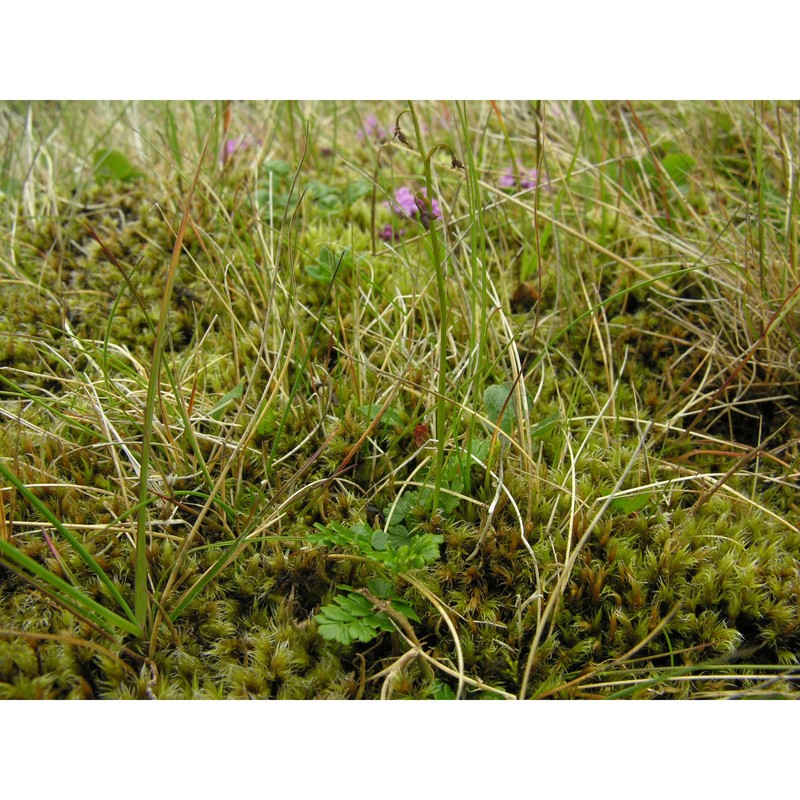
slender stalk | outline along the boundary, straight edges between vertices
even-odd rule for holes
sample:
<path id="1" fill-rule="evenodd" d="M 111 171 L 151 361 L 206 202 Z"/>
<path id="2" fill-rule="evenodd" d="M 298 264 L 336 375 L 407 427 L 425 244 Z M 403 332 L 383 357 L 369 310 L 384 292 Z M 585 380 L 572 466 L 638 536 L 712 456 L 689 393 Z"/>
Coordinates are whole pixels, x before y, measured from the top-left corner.
<path id="1" fill-rule="evenodd" d="M 429 229 L 433 264 L 436 277 L 440 309 L 439 332 L 439 363 L 438 370 L 436 420 L 437 455 L 434 467 L 436 472 L 433 499 L 433 513 L 438 507 L 444 462 L 445 430 L 446 426 L 447 354 L 448 310 L 444 265 L 441 254 L 435 220 L 431 219 Z M 408 106 L 413 122 L 418 149 L 423 160 L 427 195 L 429 201 L 433 196 L 433 188 L 431 158 L 439 144 L 426 154 L 418 118 L 413 103 L 408 100 Z"/>
<path id="2" fill-rule="evenodd" d="M 764 168 L 764 149 L 763 145 L 764 105 L 763 101 L 755 101 L 754 110 L 756 142 L 756 185 L 758 216 L 757 220 L 758 232 L 759 287 L 761 292 L 762 298 L 766 299 L 767 295 L 765 287 L 765 230 L 764 219 L 765 209 L 763 188 Z"/>
<path id="3" fill-rule="evenodd" d="M 461 148 L 465 158 L 467 169 L 466 187 L 469 206 L 470 254 L 473 292 L 472 324 L 470 331 L 470 354 L 475 353 L 471 367 L 472 394 L 477 404 L 481 394 L 485 353 L 488 340 L 488 293 L 486 259 L 486 235 L 483 212 L 474 155 L 470 137 L 467 114 L 466 102 L 455 104 L 461 127 Z M 474 415 L 470 419 L 467 440 L 466 464 L 470 465 L 473 433 L 476 422 Z M 470 492 L 470 471 L 468 466 L 464 473 L 466 493 Z M 479 309 L 476 315 L 476 297 L 474 292 L 477 287 L 479 292 Z M 474 323 L 477 315 L 478 325 Z"/>
<path id="4" fill-rule="evenodd" d="M 147 504 L 149 467 L 156 399 L 159 393 L 159 388 L 162 356 L 165 347 L 170 303 L 178 262 L 189 217 L 191 203 L 199 177 L 201 167 L 214 129 L 213 122 L 204 144 L 192 184 L 187 196 L 183 215 L 169 265 L 156 332 L 144 416 L 139 488 L 139 508 L 135 549 L 135 575 L 134 612 L 137 623 L 144 632 L 147 623 L 149 608 L 147 585 L 146 536 L 148 516 Z"/>

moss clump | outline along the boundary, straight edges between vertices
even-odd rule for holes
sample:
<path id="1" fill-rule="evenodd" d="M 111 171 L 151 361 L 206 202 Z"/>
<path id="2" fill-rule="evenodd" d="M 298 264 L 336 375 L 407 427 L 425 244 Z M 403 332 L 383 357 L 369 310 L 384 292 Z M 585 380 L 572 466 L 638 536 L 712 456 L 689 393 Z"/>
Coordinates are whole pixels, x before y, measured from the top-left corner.
<path id="1" fill-rule="evenodd" d="M 587 137 L 570 106 L 551 116 L 547 138 L 535 141 L 528 110 L 513 104 L 468 109 L 472 161 L 462 150 L 462 133 L 432 105 L 417 107 L 419 132 L 402 116 L 408 147 L 365 133 L 364 114 L 386 108 L 323 106 L 302 167 L 291 113 L 243 103 L 235 153 L 203 163 L 167 311 L 168 334 L 153 418 L 146 553 L 149 614 L 144 638 L 97 629 L 24 580 L 17 562 L 0 564 L 0 696 L 52 698 L 445 698 L 455 696 L 463 666 L 462 696 L 687 697 L 760 692 L 769 673 L 775 692 L 796 695 L 800 544 L 795 494 L 798 457 L 797 330 L 792 293 L 800 278 L 786 259 L 797 231 L 786 231 L 788 185 L 781 151 L 758 131 L 784 114 L 778 103 L 754 120 L 750 106 L 649 104 L 640 116 L 651 144 L 646 153 L 618 135 L 620 105 L 587 105 L 594 135 Z M 162 106 L 141 104 L 141 140 L 95 105 L 43 107 L 28 126 L 12 103 L 0 118 L 10 139 L 0 216 L 10 250 L 0 267 L 0 458 L 78 540 L 124 600 L 123 605 L 39 507 L 11 485 L 0 491 L 1 540 L 107 608 L 135 604 L 133 554 L 147 394 L 164 286 L 205 106 L 169 108 L 179 146 L 169 156 L 141 142 L 164 141 Z M 343 591 L 404 608 L 392 629 L 346 646 L 321 635 L 316 614 Z M 385 202 L 403 188 L 410 196 L 424 184 L 417 146 L 438 144 L 432 163 L 443 264 L 432 264 L 430 235 L 414 208 L 391 210 Z M 437 536 L 429 566 L 404 573 L 376 557 L 380 544 L 424 533 Z M 94 170 L 86 118 L 132 163 L 130 175 L 103 175 Z M 319 523 L 376 536 L 372 553 L 345 538 L 325 547 L 309 539 Z M 762 230 L 730 215 L 759 192 Z M 515 387 L 503 417 L 490 387 Z M 441 386 L 448 409 L 445 430 L 434 430 Z M 508 146 L 527 177 L 524 186 L 508 171 Z M 430 471 L 440 439 L 447 455 L 441 476 Z M 445 157 L 446 148 L 476 167 L 474 176 Z M 440 508 L 433 508 L 430 481 L 443 485 Z M 436 278 L 443 269 L 447 330 Z M 166 622 L 181 596 L 187 605 Z"/>

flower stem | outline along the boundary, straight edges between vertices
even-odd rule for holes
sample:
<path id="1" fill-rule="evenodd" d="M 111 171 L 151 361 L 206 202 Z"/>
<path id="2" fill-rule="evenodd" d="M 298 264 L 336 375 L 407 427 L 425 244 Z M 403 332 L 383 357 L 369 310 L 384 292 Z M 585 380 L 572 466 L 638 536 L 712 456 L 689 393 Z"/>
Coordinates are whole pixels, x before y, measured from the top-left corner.
<path id="1" fill-rule="evenodd" d="M 435 220 L 431 219 L 429 229 L 433 262 L 437 283 L 440 311 L 439 344 L 439 360 L 437 390 L 436 421 L 437 453 L 435 465 L 435 476 L 433 500 L 433 513 L 438 509 L 444 463 L 444 454 L 446 419 L 448 309 L 444 268 Z M 438 145 L 426 154 L 423 143 L 419 122 L 413 103 L 408 100 L 408 106 L 412 119 L 418 148 L 424 164 L 427 198 L 433 199 L 433 188 L 431 158 L 434 152 L 441 146 L 451 149 L 445 145 Z"/>

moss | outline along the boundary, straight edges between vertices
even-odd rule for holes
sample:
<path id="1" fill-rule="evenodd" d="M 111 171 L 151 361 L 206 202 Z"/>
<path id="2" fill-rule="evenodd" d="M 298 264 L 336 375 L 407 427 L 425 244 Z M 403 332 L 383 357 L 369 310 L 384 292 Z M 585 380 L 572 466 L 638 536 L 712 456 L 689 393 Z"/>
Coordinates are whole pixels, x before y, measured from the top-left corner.
<path id="1" fill-rule="evenodd" d="M 458 179 L 439 169 L 439 190 L 448 205 L 449 387 L 453 451 L 484 425 L 469 426 L 484 384 L 512 380 L 511 359 L 524 358 L 534 424 L 555 414 L 557 425 L 536 433 L 528 457 L 504 450 L 504 489 L 484 532 L 497 484 L 477 465 L 470 470 L 469 500 L 442 514 L 419 502 L 405 520 L 444 537 L 439 560 L 417 578 L 452 611 L 468 673 L 509 692 L 518 692 L 534 634 L 539 636 L 529 693 L 579 697 L 583 687 L 559 688 L 650 641 L 608 679 L 647 678 L 675 661 L 700 670 L 707 660 L 746 652 L 754 664 L 795 665 L 800 647 L 796 480 L 798 429 L 789 314 L 739 374 L 736 365 L 775 309 L 724 263 L 744 249 L 735 225 L 706 241 L 686 203 L 716 226 L 719 192 L 742 193 L 753 141 L 746 110 L 696 112 L 654 106 L 646 118 L 661 158 L 690 150 L 712 119 L 723 152 L 701 159 L 685 192 L 669 192 L 673 238 L 711 253 L 709 268 L 665 279 L 666 286 L 635 286 L 639 278 L 609 264 L 580 238 L 539 233 L 537 289 L 522 314 L 509 315 L 516 287 L 532 278 L 531 221 L 520 206 L 497 202 L 484 269 L 497 288 L 483 342 L 483 377 L 473 383 L 473 317 L 480 304 L 470 281 L 471 244 Z M 266 389 L 271 407 L 230 469 L 187 557 L 176 590 L 182 592 L 222 554 L 221 545 L 255 530 L 280 504 L 292 499 L 260 534 L 287 538 L 255 543 L 205 587 L 171 628 L 161 625 L 151 673 L 143 644 L 102 635 L 73 619 L 6 569 L 0 567 L 0 628 L 39 633 L 68 632 L 116 651 L 130 670 L 97 650 L 56 641 L 0 640 L 0 694 L 11 697 L 378 697 L 382 682 L 365 680 L 400 658 L 407 647 L 396 634 L 346 648 L 321 638 L 313 617 L 343 584 L 362 588 L 377 570 L 304 543 L 315 523 L 370 521 L 377 526 L 407 480 L 421 480 L 418 437 L 430 432 L 438 310 L 430 289 L 426 238 L 409 234 L 373 256 L 369 195 L 328 213 L 316 189 L 306 196 L 290 229 L 268 231 L 251 201 L 259 191 L 245 152 L 227 169 L 205 166 L 171 299 L 168 362 L 175 387 L 163 375 L 156 428 L 148 569 L 156 597 L 167 583 L 180 548 Z M 0 297 L 0 453 L 55 515 L 74 530 L 129 604 L 133 596 L 132 533 L 143 403 L 166 270 L 182 210 L 173 168 L 153 152 L 147 174 L 136 183 L 77 183 L 77 171 L 55 175 L 57 200 L 33 169 L 28 188 L 54 214 L 11 217 L 12 203 L 1 206 L 14 251 Z M 591 169 L 574 176 L 566 223 L 647 271 L 674 258 L 647 209 L 660 206 L 627 144 L 613 135 L 607 145 L 630 169 L 605 175 L 602 192 Z M 70 571 L 88 596 L 112 608 L 116 601 L 74 550 L 17 493 L 5 490 L 2 503 L 16 547 L 58 575 Z M 406 581 L 394 586 L 421 621 L 413 626 L 425 649 L 445 664 L 455 664 L 453 638 L 438 609 Z M 783 247 L 782 163 L 767 141 L 763 177 L 770 236 Z M 396 674 L 392 697 L 438 697 L 452 676 L 429 677 L 415 661 Z M 339 273 L 331 291 L 307 269 L 323 249 L 353 248 L 353 264 Z M 665 680 L 638 695 L 679 697 L 749 686 L 745 683 Z M 343 190 L 355 178 L 344 162 L 308 161 L 300 178 Z M 377 175 L 382 189 L 416 181 L 416 158 L 399 149 Z M 594 524 L 549 619 L 538 619 L 589 524 Z M 616 502 L 595 519 L 608 493 L 641 488 L 647 502 L 633 511 Z M 766 252 L 764 279 L 777 303 L 781 282 L 797 283 Z M 382 404 L 401 378 L 390 418 L 369 429 L 371 404 Z M 774 432 L 768 448 L 709 491 L 752 448 Z M 354 127 L 349 155 L 372 173 L 374 154 L 356 141 Z M 85 158 L 59 141 L 64 161 L 78 168 Z M 396 221 L 378 199 L 377 227 Z M 627 200 L 605 207 L 587 199 L 613 195 Z M 656 423 L 644 453 L 637 450 L 649 421 Z M 219 410 L 220 399 L 240 386 L 247 390 Z M 510 344 L 502 317 L 520 328 Z M 484 183 L 497 173 L 488 150 Z M 275 173 L 277 194 L 288 191 L 288 180 Z M 345 472 L 337 471 L 368 432 Z M 733 376 L 710 410 L 702 407 Z M 739 313 L 739 295 L 749 300 L 749 316 Z M 612 694 L 609 687 L 584 690 L 589 696 Z M 278 135 L 274 154 L 291 150 Z M 567 169 L 553 150 L 552 169 Z M 789 680 L 778 691 L 797 692 Z"/>

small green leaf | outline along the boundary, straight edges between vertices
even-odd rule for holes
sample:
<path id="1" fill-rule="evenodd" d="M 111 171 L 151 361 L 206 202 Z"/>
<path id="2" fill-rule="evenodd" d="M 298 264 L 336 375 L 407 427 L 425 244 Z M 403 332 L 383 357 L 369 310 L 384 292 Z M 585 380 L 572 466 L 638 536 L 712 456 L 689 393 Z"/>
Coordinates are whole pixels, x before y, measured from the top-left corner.
<path id="1" fill-rule="evenodd" d="M 383 612 L 375 611 L 370 600 L 363 595 L 352 590 L 346 595 L 340 594 L 335 597 L 333 603 L 322 607 L 316 617 L 320 633 L 323 638 L 348 645 L 355 641 L 368 642 L 375 638 L 380 631 L 393 631 L 394 628 L 388 616 Z"/>
<path id="2" fill-rule="evenodd" d="M 371 539 L 371 545 L 373 549 L 380 551 L 386 550 L 389 537 L 388 532 L 380 529 L 373 532 Z"/>
<path id="3" fill-rule="evenodd" d="M 315 522 L 315 528 L 321 533 L 311 534 L 306 537 L 308 542 L 317 546 L 334 547 L 339 547 L 345 550 L 360 550 L 359 544 L 364 540 L 368 541 L 372 534 L 372 529 L 364 523 L 357 523 L 350 528 L 345 527 L 341 523 L 332 522 L 327 526 Z"/>
<path id="4" fill-rule="evenodd" d="M 337 603 L 354 618 L 364 617 L 369 616 L 372 612 L 372 607 L 370 602 L 363 595 L 357 594 L 351 594 L 346 596 L 339 595 L 335 598 L 335 602 Z"/>
<path id="5" fill-rule="evenodd" d="M 4 177 L 0 182 L 0 193 L 9 196 L 15 196 L 19 193 L 21 186 L 19 181 L 10 177 Z"/>
<path id="6" fill-rule="evenodd" d="M 399 573 L 422 568 L 428 564 L 439 559 L 440 555 L 439 546 L 443 540 L 443 536 L 425 533 L 410 536 L 407 542 L 397 547 L 393 547 L 385 551 L 376 551 L 371 555 L 375 560 L 383 563 L 385 567 L 393 573 Z"/>
<path id="7" fill-rule="evenodd" d="M 131 180 L 138 177 L 142 177 L 142 173 L 133 167 L 124 154 L 117 150 L 102 148 L 94 152 L 94 175 L 99 180 L 107 180 L 111 179 L 123 181 Z"/>
<path id="8" fill-rule="evenodd" d="M 433 492 L 429 489 L 423 489 L 406 492 L 402 495 L 394 507 L 394 511 L 391 516 L 392 523 L 400 523 L 410 517 L 413 523 L 414 512 L 419 508 L 427 509 L 432 499 Z M 392 504 L 388 504 L 382 514 L 388 519 L 392 509 Z"/>
<path id="9" fill-rule="evenodd" d="M 345 206 L 350 206 L 359 199 L 371 193 L 372 189 L 372 184 L 365 180 L 357 180 L 348 184 L 345 188 L 342 197 L 343 202 Z"/>
<path id="10" fill-rule="evenodd" d="M 393 596 L 393 588 L 391 582 L 383 578 L 378 577 L 365 582 L 367 587 L 373 595 L 382 599 L 387 599 Z"/>
<path id="11" fill-rule="evenodd" d="M 678 152 L 674 152 L 664 157 L 662 161 L 662 166 L 676 184 L 686 183 L 688 177 L 696 167 L 696 163 L 695 159 Z"/>
<path id="12" fill-rule="evenodd" d="M 347 622 L 352 619 L 352 615 L 347 611 L 340 607 L 333 605 L 327 605 L 321 610 L 320 615 L 325 621 L 334 622 Z"/>
<path id="13" fill-rule="evenodd" d="M 376 630 L 379 630 L 389 632 L 394 632 L 396 628 L 390 619 L 389 616 L 382 612 L 381 612 L 376 615 L 374 619 Z"/>
<path id="14" fill-rule="evenodd" d="M 441 681 L 438 680 L 434 682 L 432 689 L 432 697 L 436 700 L 456 700 L 456 695 L 451 687 Z"/>
<path id="15" fill-rule="evenodd" d="M 353 640 L 350 635 L 348 627 L 346 623 L 329 621 L 322 617 L 321 613 L 317 617 L 320 635 L 325 639 L 329 641 L 336 641 L 344 645 L 350 645 Z"/>
<path id="16" fill-rule="evenodd" d="M 375 638 L 376 632 L 376 628 L 364 622 L 355 620 L 349 624 L 348 629 L 349 635 L 355 640 L 366 643 Z"/>
<path id="17" fill-rule="evenodd" d="M 644 493 L 628 495 L 616 498 L 611 503 L 611 508 L 624 514 L 630 514 L 640 510 L 650 503 L 653 494 L 649 492 Z"/>
<path id="18" fill-rule="evenodd" d="M 408 604 L 395 598 L 391 598 L 391 604 L 396 610 L 408 619 L 417 622 L 421 622 L 419 617 L 411 606 Z"/>
<path id="19" fill-rule="evenodd" d="M 276 192 L 273 187 L 271 198 L 273 216 L 278 216 L 284 213 L 290 201 L 288 192 Z M 258 192 L 258 200 L 263 213 L 267 213 L 270 206 L 270 193 L 268 189 L 260 189 Z M 296 197 L 292 204 L 294 208 L 297 203 Z"/>
<path id="20" fill-rule="evenodd" d="M 384 412 L 380 421 L 393 425 L 402 426 L 402 419 L 399 413 L 393 407 L 389 406 Z M 375 404 L 359 406 L 358 411 L 366 416 L 371 423 L 382 409 L 382 404 L 375 403 Z"/>
<path id="21" fill-rule="evenodd" d="M 440 558 L 440 551 L 439 547 L 443 540 L 443 535 L 424 534 L 417 537 L 413 548 L 425 564 L 434 562 Z"/>
<path id="22" fill-rule="evenodd" d="M 213 407 L 209 413 L 209 416 L 213 419 L 219 421 L 228 405 L 230 405 L 233 401 L 242 397 L 244 390 L 244 386 L 240 384 L 228 393 Z"/>
<path id="23" fill-rule="evenodd" d="M 407 543 L 409 539 L 412 535 L 408 528 L 404 525 L 400 524 L 401 525 L 392 525 L 388 530 L 390 546 L 395 549 L 401 545 Z"/>
<path id="24" fill-rule="evenodd" d="M 322 283 L 326 283 L 330 282 L 331 274 L 332 274 L 330 270 L 318 263 L 305 265 L 305 270 L 309 277 Z"/>
<path id="25" fill-rule="evenodd" d="M 370 538 L 373 534 L 373 530 L 370 525 L 365 522 L 359 522 L 351 523 L 350 530 L 356 537 L 365 538 Z M 347 529 L 342 526 L 345 532 Z"/>
<path id="26" fill-rule="evenodd" d="M 558 413 L 555 412 L 539 422 L 531 428 L 530 434 L 532 438 L 539 438 L 543 436 L 556 425 L 560 418 Z"/>
<path id="27" fill-rule="evenodd" d="M 505 433 L 510 434 L 513 427 L 516 414 L 516 406 L 513 398 L 509 400 L 510 388 L 505 384 L 499 385 L 495 384 L 487 387 L 484 391 L 484 401 L 487 411 L 487 415 L 491 421 L 497 424 L 502 410 L 503 414 L 502 421 L 499 422 L 499 426 Z"/>
<path id="28" fill-rule="evenodd" d="M 440 498 L 440 506 L 446 514 L 451 514 L 457 509 L 461 502 L 461 498 L 448 492 L 443 492 Z M 442 487 L 456 493 L 463 493 L 464 485 L 463 479 L 459 478 L 450 482 L 444 482 Z"/>
<path id="29" fill-rule="evenodd" d="M 291 172 L 291 167 L 289 163 L 283 160 L 269 160 L 264 162 L 263 167 L 264 171 L 267 176 L 271 173 L 273 173 L 281 178 L 287 177 Z"/>
<path id="30" fill-rule="evenodd" d="M 316 262 L 305 266 L 306 273 L 313 279 L 325 283 L 329 283 L 336 271 L 337 264 L 341 258 L 340 272 L 352 266 L 353 260 L 350 248 L 345 248 L 340 255 L 336 255 L 329 247 L 322 247 L 318 258 Z"/>
<path id="31" fill-rule="evenodd" d="M 341 209 L 341 199 L 339 190 L 317 181 L 311 180 L 308 185 L 308 194 L 320 210 L 329 214 Z"/>
<path id="32" fill-rule="evenodd" d="M 491 446 L 491 441 L 490 437 L 485 439 L 472 439 L 470 442 L 470 451 L 472 455 L 480 461 L 485 464 L 488 458 Z"/>

